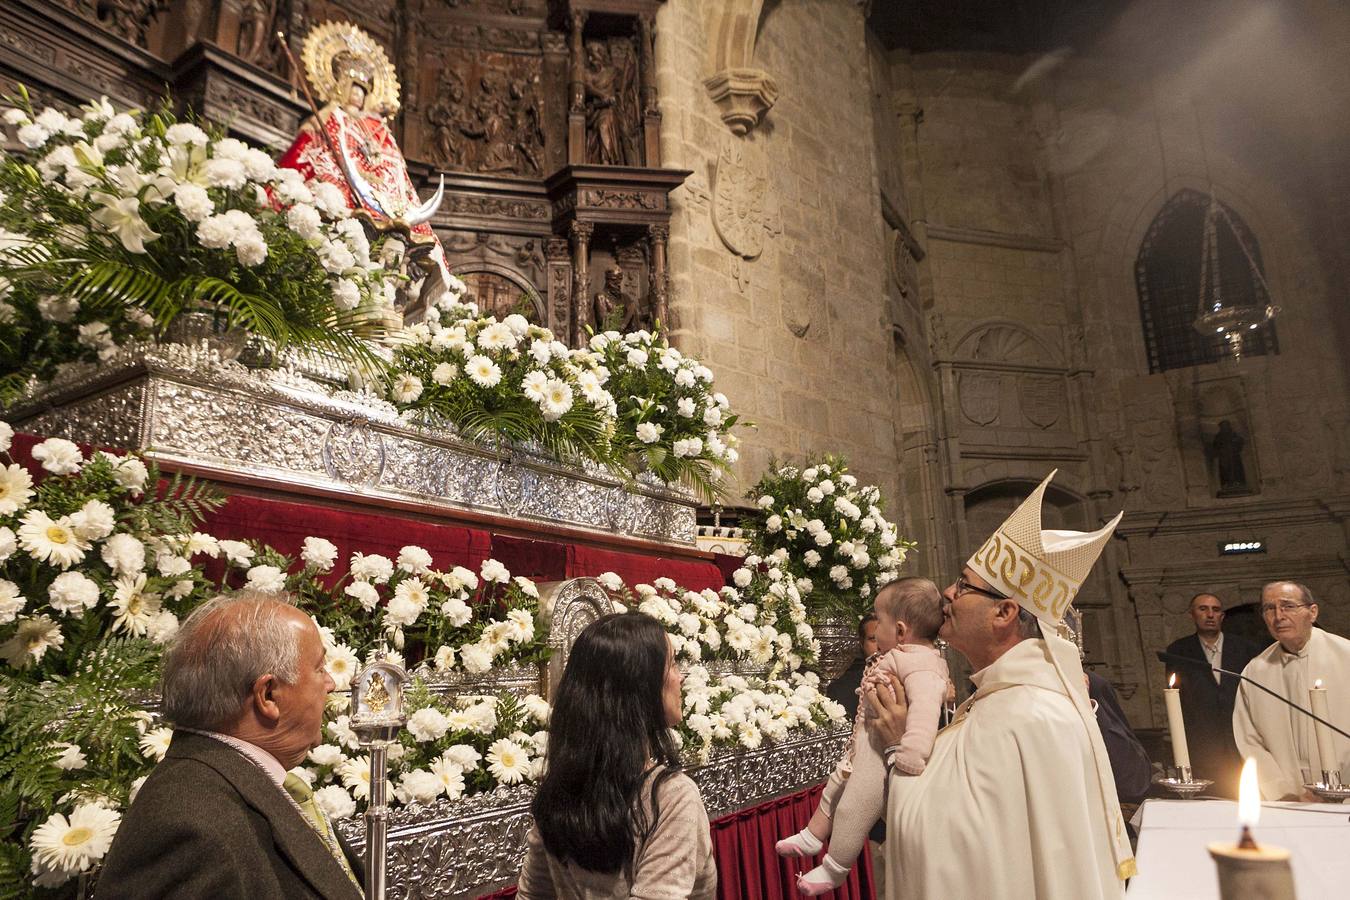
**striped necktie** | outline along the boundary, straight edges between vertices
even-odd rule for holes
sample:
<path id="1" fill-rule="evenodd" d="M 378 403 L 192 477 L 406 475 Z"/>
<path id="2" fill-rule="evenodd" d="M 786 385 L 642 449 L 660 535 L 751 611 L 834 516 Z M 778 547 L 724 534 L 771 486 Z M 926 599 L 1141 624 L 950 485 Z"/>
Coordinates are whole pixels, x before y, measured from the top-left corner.
<path id="1" fill-rule="evenodd" d="M 282 787 L 294 801 L 311 826 L 316 832 L 352 882 L 360 889 L 361 885 L 339 843 L 329 820 L 315 801 L 313 791 L 305 781 L 294 773 L 288 773 L 284 779 Z"/>

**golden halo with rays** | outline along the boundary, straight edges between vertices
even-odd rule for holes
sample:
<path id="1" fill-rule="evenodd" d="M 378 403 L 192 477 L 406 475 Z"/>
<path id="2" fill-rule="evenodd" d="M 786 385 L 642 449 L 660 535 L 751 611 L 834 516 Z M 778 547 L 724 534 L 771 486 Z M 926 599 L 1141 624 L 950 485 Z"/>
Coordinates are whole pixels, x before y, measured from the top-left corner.
<path id="1" fill-rule="evenodd" d="M 400 87 L 396 73 L 382 46 L 364 30 L 350 23 L 333 21 L 321 24 L 311 29 L 304 40 L 302 58 L 308 79 L 321 103 L 326 104 L 335 100 L 338 84 L 332 70 L 333 59 L 340 53 L 347 52 L 368 61 L 373 71 L 373 83 L 366 106 L 382 111 L 385 115 L 392 116 L 398 111 Z"/>

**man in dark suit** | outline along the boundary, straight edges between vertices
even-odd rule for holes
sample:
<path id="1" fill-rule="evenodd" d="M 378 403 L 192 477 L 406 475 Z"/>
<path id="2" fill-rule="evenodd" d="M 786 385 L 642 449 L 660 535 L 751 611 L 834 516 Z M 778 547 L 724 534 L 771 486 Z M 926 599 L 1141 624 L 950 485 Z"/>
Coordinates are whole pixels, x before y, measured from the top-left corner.
<path id="1" fill-rule="evenodd" d="M 1232 718 L 1239 680 L 1231 675 L 1217 676 L 1201 667 L 1168 663 L 1168 676 L 1176 675 L 1194 776 L 1214 780 L 1213 794 L 1235 798 L 1241 763 L 1233 737 Z M 1262 648 L 1235 635 L 1225 635 L 1222 630 L 1224 615 L 1221 600 L 1212 593 L 1199 593 L 1192 599 L 1188 613 L 1195 624 L 1196 633 L 1173 642 L 1167 649 L 1167 653 L 1190 658 L 1205 665 L 1241 672 L 1248 662 L 1260 653 Z"/>
<path id="2" fill-rule="evenodd" d="M 124 818 L 106 858 L 96 889 L 96 898 L 246 898 L 250 900 L 290 900 L 297 897 L 360 900 L 361 863 L 341 841 L 301 780 L 286 774 L 320 743 L 325 699 L 335 685 L 326 670 L 323 642 L 310 617 L 277 598 L 248 592 L 215 598 L 188 617 L 164 656 L 163 712 L 176 728 L 167 754 L 146 780 Z"/>

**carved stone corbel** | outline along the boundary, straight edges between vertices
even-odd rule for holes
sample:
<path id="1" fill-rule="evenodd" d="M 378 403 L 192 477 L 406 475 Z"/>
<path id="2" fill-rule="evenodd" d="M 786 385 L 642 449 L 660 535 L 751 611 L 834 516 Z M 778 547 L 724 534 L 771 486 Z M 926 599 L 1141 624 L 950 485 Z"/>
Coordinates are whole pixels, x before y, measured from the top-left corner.
<path id="1" fill-rule="evenodd" d="M 704 85 L 714 103 L 719 107 L 722 120 L 737 136 L 743 136 L 756 127 L 762 117 L 775 103 L 778 95 L 778 89 L 773 79 L 765 71 L 749 68 L 737 68 L 719 72 L 704 80 Z"/>
<path id="2" fill-rule="evenodd" d="M 725 0 L 711 6 L 707 32 L 710 38 L 709 44 L 708 71 L 712 73 L 703 81 L 709 95 L 721 111 L 721 117 L 735 135 L 743 136 L 757 126 L 763 116 L 775 103 L 778 95 L 777 85 L 768 73 L 752 66 L 764 0 Z"/>

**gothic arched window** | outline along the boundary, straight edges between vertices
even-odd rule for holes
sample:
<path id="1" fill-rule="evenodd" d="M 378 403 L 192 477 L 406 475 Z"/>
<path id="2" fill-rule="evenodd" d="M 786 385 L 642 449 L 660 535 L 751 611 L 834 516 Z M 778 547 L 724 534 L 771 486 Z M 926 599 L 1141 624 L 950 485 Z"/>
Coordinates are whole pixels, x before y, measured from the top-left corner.
<path id="1" fill-rule="evenodd" d="M 1141 245 L 1136 262 L 1136 278 L 1144 337 L 1151 373 L 1214 362 L 1229 356 L 1231 348 L 1221 335 L 1200 335 L 1193 326 L 1199 308 L 1205 219 L 1210 196 L 1187 188 L 1172 197 L 1153 221 Z M 1219 285 L 1225 305 L 1267 305 L 1270 301 L 1266 288 L 1251 266 L 1264 273 L 1259 246 L 1244 222 L 1225 205 L 1216 226 Z M 1279 353 L 1274 326 L 1270 321 L 1243 337 L 1241 355 L 1249 356 Z"/>

